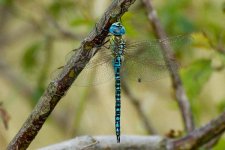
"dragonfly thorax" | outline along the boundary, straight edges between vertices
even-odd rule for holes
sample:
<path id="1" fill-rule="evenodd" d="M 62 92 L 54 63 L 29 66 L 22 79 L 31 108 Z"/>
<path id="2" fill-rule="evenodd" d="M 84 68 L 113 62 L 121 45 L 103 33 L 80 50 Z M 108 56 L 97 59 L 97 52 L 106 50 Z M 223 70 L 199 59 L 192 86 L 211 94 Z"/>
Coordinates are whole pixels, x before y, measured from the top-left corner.
<path id="1" fill-rule="evenodd" d="M 111 48 L 112 52 L 114 55 L 115 56 L 122 56 L 124 55 L 124 51 L 126 46 L 125 41 L 122 37 L 123 36 L 113 36 L 110 41 Z"/>

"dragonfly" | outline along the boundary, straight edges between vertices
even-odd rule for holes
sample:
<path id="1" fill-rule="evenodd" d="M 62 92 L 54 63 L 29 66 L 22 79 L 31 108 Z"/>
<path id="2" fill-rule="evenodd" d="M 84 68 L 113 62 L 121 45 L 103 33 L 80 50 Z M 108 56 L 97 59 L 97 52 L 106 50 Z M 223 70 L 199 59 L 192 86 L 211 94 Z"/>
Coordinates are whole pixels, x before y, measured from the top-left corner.
<path id="1" fill-rule="evenodd" d="M 97 85 L 106 82 L 114 77 L 115 83 L 115 131 L 117 143 L 120 143 L 120 137 L 121 133 L 120 129 L 121 115 L 121 80 L 129 79 L 136 82 L 141 83 L 147 81 L 151 81 L 156 80 L 168 75 L 168 66 L 164 59 L 163 53 L 162 53 L 160 44 L 169 44 L 175 48 L 179 47 L 187 42 L 189 38 L 185 35 L 177 36 L 160 40 L 150 41 L 140 41 L 130 42 L 125 40 L 124 36 L 126 32 L 125 27 L 119 21 L 112 24 L 109 29 L 109 39 L 105 43 L 92 58 L 79 75 L 73 85 L 82 86 Z M 73 56 L 74 51 L 69 54 Z"/>

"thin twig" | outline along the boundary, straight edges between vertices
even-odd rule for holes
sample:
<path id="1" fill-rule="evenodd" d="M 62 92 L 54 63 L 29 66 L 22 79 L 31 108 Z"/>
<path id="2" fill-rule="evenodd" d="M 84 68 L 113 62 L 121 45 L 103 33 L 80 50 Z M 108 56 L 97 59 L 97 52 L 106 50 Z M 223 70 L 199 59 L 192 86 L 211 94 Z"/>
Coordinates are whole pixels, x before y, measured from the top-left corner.
<path id="1" fill-rule="evenodd" d="M 168 42 L 161 44 L 163 55 L 164 53 L 165 62 L 166 60 L 169 69 L 173 84 L 176 94 L 176 99 L 180 109 L 184 123 L 186 132 L 190 132 L 194 130 L 194 123 L 192 114 L 188 98 L 183 87 L 181 79 L 178 73 L 177 67 L 173 67 L 177 65 L 170 59 L 173 58 L 172 48 Z M 148 16 L 149 20 L 152 25 L 157 38 L 162 39 L 168 38 L 157 16 L 157 12 L 154 9 L 152 5 L 151 0 L 142 0 L 142 1 L 146 7 L 146 8 L 148 12 Z"/>
<path id="2" fill-rule="evenodd" d="M 3 106 L 2 102 L 0 102 L 0 121 L 1 119 L 4 125 L 5 129 L 8 129 L 8 123 L 10 119 L 10 116 Z"/>
<path id="3" fill-rule="evenodd" d="M 9 150 L 26 149 L 30 144 L 38 133 L 41 128 L 48 117 L 55 107 L 59 100 L 63 97 L 79 74 L 88 62 L 94 55 L 97 51 L 98 45 L 101 45 L 108 34 L 108 30 L 112 23 L 120 19 L 121 17 L 136 0 L 114 0 L 102 17 L 93 30 L 83 41 L 78 49 L 77 53 L 73 56 L 71 58 L 67 63 L 62 71 L 55 80 L 51 81 L 44 93 L 40 99 L 39 102 L 34 109 L 17 134 L 12 140 L 9 144 L 7 148 Z M 115 10 L 118 10 L 115 14 Z"/>

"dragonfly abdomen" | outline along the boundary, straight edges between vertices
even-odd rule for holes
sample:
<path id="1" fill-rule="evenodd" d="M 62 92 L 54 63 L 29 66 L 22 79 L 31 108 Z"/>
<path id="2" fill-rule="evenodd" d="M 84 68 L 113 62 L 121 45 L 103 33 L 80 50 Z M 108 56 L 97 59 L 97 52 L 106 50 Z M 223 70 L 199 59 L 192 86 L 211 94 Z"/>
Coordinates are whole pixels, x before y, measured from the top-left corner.
<path id="1" fill-rule="evenodd" d="M 116 56 L 118 57 L 115 57 L 113 62 L 115 77 L 115 97 L 116 101 L 115 104 L 115 125 L 117 140 L 118 144 L 120 141 L 120 122 L 121 106 L 121 84 L 120 77 L 121 61 L 121 56 Z"/>

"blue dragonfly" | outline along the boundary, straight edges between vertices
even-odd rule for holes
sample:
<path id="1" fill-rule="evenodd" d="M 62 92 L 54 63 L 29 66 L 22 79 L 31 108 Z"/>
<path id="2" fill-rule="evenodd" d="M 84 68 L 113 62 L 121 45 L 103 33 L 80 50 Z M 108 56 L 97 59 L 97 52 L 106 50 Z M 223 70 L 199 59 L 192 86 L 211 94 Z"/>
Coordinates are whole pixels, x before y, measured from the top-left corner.
<path id="1" fill-rule="evenodd" d="M 121 105 L 121 79 L 130 79 L 137 82 L 142 82 L 156 80 L 168 75 L 168 66 L 164 60 L 160 45 L 163 44 L 168 43 L 176 48 L 184 44 L 189 40 L 188 36 L 178 36 L 161 40 L 149 41 L 126 42 L 123 36 L 126 32 L 125 28 L 121 22 L 114 22 L 109 29 L 110 38 L 108 40 L 99 50 L 89 62 L 82 71 L 79 75 L 74 84 L 75 85 L 82 86 L 97 85 L 106 82 L 114 77 L 115 81 L 115 130 L 118 144 L 120 141 L 120 127 Z M 69 54 L 73 55 L 74 51 Z M 93 77 L 93 73 L 95 73 L 95 77 Z"/>

